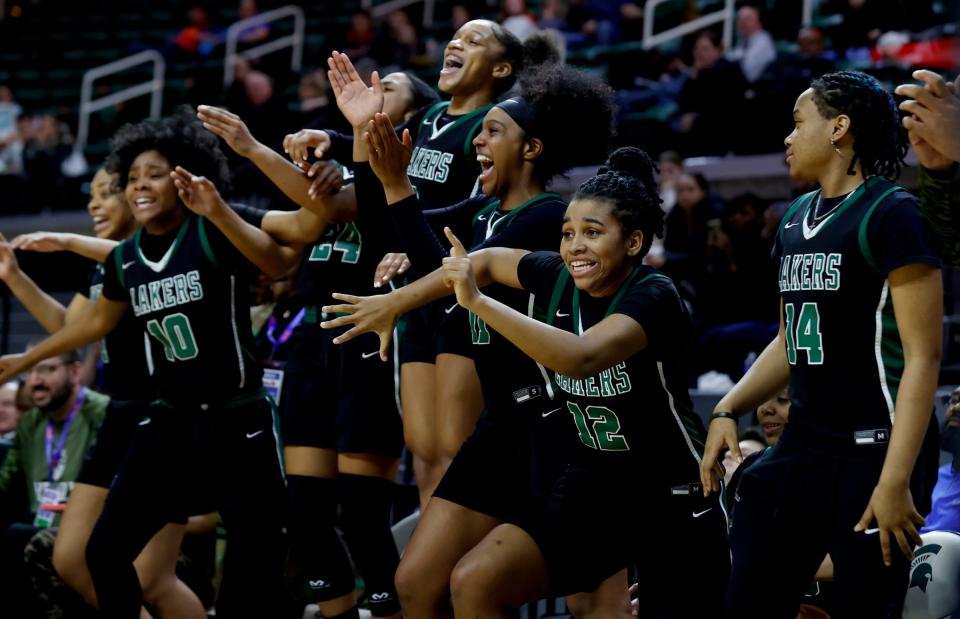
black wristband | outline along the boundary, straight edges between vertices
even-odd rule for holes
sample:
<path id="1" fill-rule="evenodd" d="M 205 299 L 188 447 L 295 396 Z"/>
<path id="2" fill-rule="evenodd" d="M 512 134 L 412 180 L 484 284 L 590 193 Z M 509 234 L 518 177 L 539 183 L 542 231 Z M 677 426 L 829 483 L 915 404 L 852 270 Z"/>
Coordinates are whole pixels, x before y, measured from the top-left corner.
<path id="1" fill-rule="evenodd" d="M 718 411 L 711 414 L 709 421 L 711 422 L 716 419 L 721 418 L 726 418 L 734 420 L 736 423 L 737 417 L 733 412 Z"/>

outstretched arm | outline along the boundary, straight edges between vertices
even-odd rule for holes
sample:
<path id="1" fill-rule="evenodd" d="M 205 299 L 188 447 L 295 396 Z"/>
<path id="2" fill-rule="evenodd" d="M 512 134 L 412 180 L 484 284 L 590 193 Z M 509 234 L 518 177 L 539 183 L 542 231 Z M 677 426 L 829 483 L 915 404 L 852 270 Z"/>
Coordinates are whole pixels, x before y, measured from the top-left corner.
<path id="1" fill-rule="evenodd" d="M 0 233 L 0 278 L 28 311 L 48 333 L 52 333 L 60 329 L 65 322 L 66 310 L 62 304 L 45 292 L 27 275 L 20 270 L 12 245 Z"/>
<path id="2" fill-rule="evenodd" d="M 44 252 L 69 251 L 98 262 L 104 262 L 111 251 L 119 244 L 117 241 L 72 233 L 35 232 L 15 237 L 11 242 L 12 247 L 18 250 Z"/>
<path id="3" fill-rule="evenodd" d="M 192 211 L 210 220 L 244 256 L 270 277 L 279 278 L 292 270 L 298 263 L 303 247 L 280 245 L 266 232 L 246 222 L 222 200 L 215 186 L 207 178 L 195 176 L 178 165 L 171 174 L 182 202 Z"/>
<path id="4" fill-rule="evenodd" d="M 116 327 L 129 303 L 112 301 L 101 295 L 95 304 L 89 304 L 87 309 L 77 320 L 69 322 L 61 329 L 25 353 L 3 356 L 0 360 L 0 383 L 8 381 L 41 360 L 79 348 L 100 339 Z"/>

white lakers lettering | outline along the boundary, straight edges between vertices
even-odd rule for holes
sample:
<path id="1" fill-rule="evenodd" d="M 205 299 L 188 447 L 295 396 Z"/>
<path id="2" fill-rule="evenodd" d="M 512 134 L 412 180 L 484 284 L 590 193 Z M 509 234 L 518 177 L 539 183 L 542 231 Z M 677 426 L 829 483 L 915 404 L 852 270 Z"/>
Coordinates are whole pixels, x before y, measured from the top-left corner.
<path id="1" fill-rule="evenodd" d="M 177 306 L 184 305 L 203 298 L 203 290 L 199 271 L 193 270 L 185 274 L 179 274 L 129 288 L 131 304 L 136 316 L 140 316 Z"/>
<path id="2" fill-rule="evenodd" d="M 584 379 L 574 379 L 555 372 L 555 383 L 562 390 L 573 395 L 592 397 L 609 397 L 630 392 L 632 385 L 626 369 L 626 363 L 622 362 L 601 372 L 595 376 Z"/>
<path id="3" fill-rule="evenodd" d="M 842 253 L 806 253 L 802 254 L 786 255 L 781 258 L 779 281 L 780 292 L 785 292 L 803 290 L 818 290 L 835 291 L 840 289 L 841 276 Z"/>
<path id="4" fill-rule="evenodd" d="M 452 153 L 425 148 L 415 147 L 411 161 L 408 167 L 408 175 L 412 177 L 421 178 L 441 183 L 445 182 L 449 175 L 449 167 L 455 158 Z"/>

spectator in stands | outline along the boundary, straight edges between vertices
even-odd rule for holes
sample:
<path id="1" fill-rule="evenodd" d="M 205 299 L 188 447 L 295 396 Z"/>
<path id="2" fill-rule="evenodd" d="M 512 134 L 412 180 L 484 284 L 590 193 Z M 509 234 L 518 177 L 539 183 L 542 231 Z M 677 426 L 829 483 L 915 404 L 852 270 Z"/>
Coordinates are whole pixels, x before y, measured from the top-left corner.
<path id="1" fill-rule="evenodd" d="M 797 50 L 796 57 L 792 59 L 800 73 L 806 76 L 806 82 L 836 70 L 836 54 L 832 51 L 826 51 L 823 33 L 818 27 L 808 26 L 800 29 L 797 36 Z"/>
<path id="2" fill-rule="evenodd" d="M 374 22 L 368 10 L 362 9 L 353 13 L 350 18 L 350 26 L 344 35 L 341 47 L 346 54 L 354 60 L 368 56 L 375 36 Z"/>
<path id="3" fill-rule="evenodd" d="M 0 137 L 0 175 L 14 175 L 18 176 L 23 174 L 23 152 L 25 143 L 33 136 L 33 120 L 31 116 L 21 113 L 15 120 L 13 132 L 8 134 L 4 137 Z"/>
<path id="4" fill-rule="evenodd" d="M 678 97 L 680 116 L 675 127 L 685 137 L 687 155 L 722 155 L 732 150 L 734 142 L 734 124 L 729 121 L 740 114 L 747 84 L 739 66 L 723 57 L 723 48 L 720 36 L 715 31 L 704 31 L 697 36 L 693 48 L 693 61 L 687 72 L 687 79 Z"/>
<path id="5" fill-rule="evenodd" d="M 905 84 L 898 87 L 895 93 L 909 98 L 900 104 L 901 110 L 910 114 L 902 120 L 913 149 L 921 164 L 920 179 L 921 208 L 930 223 L 930 229 L 941 258 L 952 266 L 960 266 L 960 227 L 957 220 L 960 215 L 960 142 L 960 80 L 951 84 L 935 73 L 925 70 L 915 71 L 913 77 L 923 82 L 922 86 Z"/>
<path id="6" fill-rule="evenodd" d="M 371 46 L 370 55 L 381 67 L 388 68 L 392 67 L 407 68 L 410 64 L 411 59 L 419 53 L 419 37 L 416 29 L 405 11 L 398 9 L 389 14 L 373 41 Z"/>
<path id="7" fill-rule="evenodd" d="M 38 529 L 56 525 L 60 511 L 68 496 L 71 482 L 77 478 L 84 456 L 105 413 L 108 398 L 85 388 L 79 383 L 80 371 L 79 355 L 75 351 L 41 361 L 30 370 L 26 382 L 36 406 L 24 415 L 11 448 L 0 469 L 0 527 L 5 531 L 0 542 L 0 597 L 4 602 L 4 610 L 14 617 L 29 616 L 25 606 L 29 601 L 17 597 L 26 590 L 22 567 L 24 547 Z"/>
<path id="8" fill-rule="evenodd" d="M 10 439 L 14 437 L 21 417 L 21 413 L 17 406 L 17 395 L 19 388 L 19 383 L 15 381 L 0 385 L 0 439 Z"/>
<path id="9" fill-rule="evenodd" d="M 8 86 L 0 84 L 0 148 L 2 148 L 7 141 L 13 139 L 17 134 L 17 128 L 16 124 L 17 120 L 23 111 L 21 106 L 16 103 L 12 91 Z"/>
<path id="10" fill-rule="evenodd" d="M 530 34 L 539 30 L 535 19 L 529 9 L 526 0 L 504 0 L 503 7 L 500 17 L 500 23 L 506 30 L 514 34 L 518 39 L 523 40 Z"/>
<path id="11" fill-rule="evenodd" d="M 23 169 L 29 180 L 30 188 L 42 208 L 57 205 L 61 202 L 61 190 L 65 184 L 61 167 L 71 152 L 71 147 L 63 138 L 65 129 L 55 115 L 47 113 L 34 118 L 32 138 L 25 142 L 23 150 Z"/>
<path id="12" fill-rule="evenodd" d="M 211 29 L 208 13 L 203 6 L 197 5 L 190 8 L 188 15 L 189 24 L 176 35 L 173 42 L 178 51 L 191 55 L 209 56 L 220 42 L 220 38 Z"/>
<path id="13" fill-rule="evenodd" d="M 242 43 L 252 45 L 262 42 L 270 36 L 270 29 L 268 25 L 264 24 L 254 25 L 241 30 L 238 34 L 238 40 Z M 241 20 L 250 18 L 259 14 L 259 12 L 256 0 L 241 0 L 238 9 L 238 16 Z"/>
<path id="14" fill-rule="evenodd" d="M 310 72 L 303 75 L 300 80 L 298 88 L 299 106 L 301 114 L 306 115 L 312 115 L 315 111 L 327 108 L 331 103 L 328 93 L 328 89 L 329 85 L 324 70 L 318 69 Z"/>
<path id="15" fill-rule="evenodd" d="M 658 184 L 662 210 L 668 217 L 676 202 L 676 181 L 683 172 L 683 160 L 676 151 L 666 151 L 660 155 L 658 163 Z M 654 237 L 649 251 L 643 262 L 660 269 L 665 263 L 664 237 Z"/>
<path id="16" fill-rule="evenodd" d="M 666 218 L 666 233 L 664 241 L 665 259 L 663 269 L 677 284 L 683 294 L 688 297 L 693 296 L 705 273 L 705 254 L 708 231 L 712 222 L 719 223 L 720 214 L 710 194 L 709 183 L 701 173 L 683 173 L 677 180 L 677 205 Z"/>
<path id="17" fill-rule="evenodd" d="M 738 10 L 736 23 L 738 36 L 738 41 L 736 45 L 727 55 L 728 59 L 739 63 L 744 76 L 751 83 L 757 81 L 766 69 L 776 58 L 776 49 L 772 35 L 765 30 L 758 10 L 751 6 L 743 6 Z"/>
<path id="18" fill-rule="evenodd" d="M 925 533 L 929 531 L 943 530 L 960 531 L 960 386 L 951 393 L 945 413 L 941 434 L 941 449 L 952 456 L 951 461 L 940 468 L 937 482 L 933 490 L 931 513 L 925 518 L 926 523 L 920 532 Z"/>

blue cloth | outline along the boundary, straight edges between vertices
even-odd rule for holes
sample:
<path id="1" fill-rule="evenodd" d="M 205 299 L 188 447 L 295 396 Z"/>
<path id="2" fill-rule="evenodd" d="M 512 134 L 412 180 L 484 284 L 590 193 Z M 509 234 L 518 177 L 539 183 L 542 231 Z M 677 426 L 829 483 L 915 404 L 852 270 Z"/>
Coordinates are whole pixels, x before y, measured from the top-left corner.
<path id="1" fill-rule="evenodd" d="M 926 526 L 921 530 L 921 534 L 931 531 L 960 531 L 960 470 L 955 469 L 949 463 L 939 468 L 938 479 L 933 491 L 931 512 L 926 518 Z"/>

